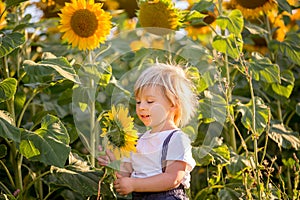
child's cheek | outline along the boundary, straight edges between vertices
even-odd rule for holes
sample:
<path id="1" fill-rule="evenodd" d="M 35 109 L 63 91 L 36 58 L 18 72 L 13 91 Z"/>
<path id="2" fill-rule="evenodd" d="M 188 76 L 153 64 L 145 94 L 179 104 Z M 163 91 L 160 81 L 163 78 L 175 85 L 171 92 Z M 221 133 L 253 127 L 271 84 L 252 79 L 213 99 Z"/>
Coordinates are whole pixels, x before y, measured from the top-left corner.
<path id="1" fill-rule="evenodd" d="M 150 109 L 152 117 L 153 116 L 161 117 L 165 115 L 166 111 L 167 112 L 163 106 L 159 104 L 157 104 L 153 105 Z"/>

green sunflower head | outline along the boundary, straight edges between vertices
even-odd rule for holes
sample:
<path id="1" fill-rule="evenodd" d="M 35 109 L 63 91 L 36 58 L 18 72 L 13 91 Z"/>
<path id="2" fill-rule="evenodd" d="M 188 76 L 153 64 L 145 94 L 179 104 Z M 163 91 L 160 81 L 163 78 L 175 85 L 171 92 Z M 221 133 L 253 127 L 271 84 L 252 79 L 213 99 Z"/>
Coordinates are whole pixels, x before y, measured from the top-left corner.
<path id="1" fill-rule="evenodd" d="M 155 34 L 162 35 L 166 34 L 171 30 L 177 30 L 182 26 L 184 17 L 182 12 L 179 9 L 175 8 L 174 3 L 170 0 L 140 0 L 139 3 L 139 8 L 138 13 L 137 13 L 140 25 L 145 28 L 151 32 Z M 162 28 L 160 29 L 154 29 L 156 28 Z"/>

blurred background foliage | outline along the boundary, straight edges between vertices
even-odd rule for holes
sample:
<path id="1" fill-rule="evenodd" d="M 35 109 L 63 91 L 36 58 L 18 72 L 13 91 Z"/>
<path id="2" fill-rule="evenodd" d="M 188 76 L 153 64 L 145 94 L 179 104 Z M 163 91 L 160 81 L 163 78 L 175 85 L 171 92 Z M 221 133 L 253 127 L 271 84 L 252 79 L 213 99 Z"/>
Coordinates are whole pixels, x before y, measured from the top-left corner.
<path id="1" fill-rule="evenodd" d="M 0 7 L 0 160 L 0 199 L 127 199 L 116 194 L 112 187 L 112 177 L 106 175 L 106 170 L 96 164 L 93 147 L 88 147 L 79 137 L 82 130 L 77 128 L 73 101 L 83 101 L 80 96 L 74 99 L 73 93 L 84 78 L 95 77 L 97 88 L 92 91 L 88 88 L 80 93 L 90 101 L 96 115 L 110 109 L 112 104 L 125 103 L 129 108 L 139 132 L 144 130 L 134 113 L 134 103 L 131 91 L 133 82 L 143 67 L 156 61 L 182 63 L 186 68 L 192 80 L 195 84 L 200 104 L 197 117 L 184 130 L 192 138 L 193 154 L 198 166 L 192 171 L 191 187 L 189 191 L 190 199 L 300 199 L 299 187 L 300 109 L 300 32 L 299 28 L 300 18 L 299 0 L 180 0 L 176 1 L 162 0 L 95 0 L 95 3 L 103 3 L 103 9 L 111 14 L 112 28 L 106 42 L 92 51 L 83 51 L 70 47 L 67 43 L 62 41 L 62 34 L 59 30 L 60 12 L 69 0 L 0 0 Z"/>

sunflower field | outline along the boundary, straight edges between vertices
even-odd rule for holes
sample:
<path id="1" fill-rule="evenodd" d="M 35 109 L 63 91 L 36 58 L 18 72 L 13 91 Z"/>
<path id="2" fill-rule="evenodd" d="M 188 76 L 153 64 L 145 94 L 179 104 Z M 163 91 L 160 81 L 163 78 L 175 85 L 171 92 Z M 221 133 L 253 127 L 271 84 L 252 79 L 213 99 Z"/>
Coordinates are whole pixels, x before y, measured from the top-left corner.
<path id="1" fill-rule="evenodd" d="M 114 163 L 109 167 L 99 166 L 97 157 L 103 154 L 104 148 L 110 148 L 119 158 L 134 150 L 137 134 L 146 130 L 135 114 L 135 105 L 133 93 L 133 84 L 142 70 L 149 65 L 158 61 L 181 64 L 195 85 L 199 101 L 197 116 L 186 126 L 182 128 L 191 138 L 193 155 L 197 165 L 191 173 L 191 186 L 187 193 L 192 200 L 278 199 L 300 200 L 300 46 L 300 2 L 296 0 L 105 0 L 0 0 L 0 199 L 10 200 L 103 199 L 130 199 L 130 195 L 121 197 L 113 188 L 114 170 L 118 168 L 119 162 Z"/>

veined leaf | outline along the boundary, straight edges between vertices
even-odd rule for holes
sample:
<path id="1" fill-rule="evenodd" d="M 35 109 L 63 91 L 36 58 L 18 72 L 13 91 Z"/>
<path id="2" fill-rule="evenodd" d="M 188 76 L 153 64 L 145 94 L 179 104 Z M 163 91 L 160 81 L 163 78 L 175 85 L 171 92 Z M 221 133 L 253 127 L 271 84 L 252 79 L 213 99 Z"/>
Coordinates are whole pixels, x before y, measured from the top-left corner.
<path id="1" fill-rule="evenodd" d="M 9 54 L 14 50 L 24 43 L 25 42 L 25 38 L 23 34 L 17 32 L 13 32 L 13 33 L 8 34 L 3 37 L 0 37 L 0 58 L 5 56 Z"/>
<path id="2" fill-rule="evenodd" d="M 216 20 L 217 25 L 223 30 L 228 29 L 229 32 L 234 34 L 237 35 L 241 34 L 242 31 L 244 26 L 244 22 L 242 14 L 240 10 L 236 9 L 231 12 L 230 12 L 228 16 L 219 16 Z"/>
<path id="3" fill-rule="evenodd" d="M 248 158 L 244 156 L 238 154 L 232 153 L 233 154 L 230 159 L 230 162 L 228 166 L 226 166 L 228 170 L 230 178 L 231 177 L 236 177 L 241 175 L 244 170 L 251 168 L 254 164 L 255 163 L 251 163 L 251 159 Z"/>
<path id="4" fill-rule="evenodd" d="M 67 187 L 76 192 L 82 195 L 87 198 L 93 195 L 97 195 L 99 179 L 103 176 L 104 173 L 103 170 L 92 170 L 88 164 L 77 156 L 72 154 L 70 154 L 69 160 L 71 161 L 65 168 L 51 167 L 51 174 L 47 176 L 44 180 L 50 185 L 61 186 Z M 104 183 L 101 188 L 101 193 L 104 192 L 108 195 L 110 190 Z"/>
<path id="5" fill-rule="evenodd" d="M 199 12 L 206 11 L 213 9 L 214 5 L 214 4 L 212 0 L 202 0 L 200 1 L 199 1 L 193 4 L 192 11 L 195 10 Z"/>
<path id="6" fill-rule="evenodd" d="M 231 57 L 235 59 L 237 59 L 242 51 L 243 45 L 243 43 L 241 35 L 236 36 L 233 34 L 229 34 L 227 37 L 218 35 L 214 37 L 212 45 L 214 49 L 215 49 L 220 52 L 228 54 Z"/>
<path id="7" fill-rule="evenodd" d="M 217 73 L 217 67 L 212 64 L 213 59 L 210 54 L 209 54 L 207 49 L 200 45 L 196 45 L 192 43 L 186 43 L 189 45 L 185 45 L 181 47 L 180 52 L 180 56 L 181 56 L 194 66 L 197 66 L 197 72 L 190 72 L 194 74 L 198 73 L 202 74 L 201 75 L 200 81 L 196 84 L 199 90 L 197 91 L 205 89 L 210 86 L 212 86 L 215 82 L 216 81 L 214 77 Z M 195 71 L 193 68 L 191 71 Z"/>
<path id="8" fill-rule="evenodd" d="M 195 158 L 197 165 L 202 166 L 206 166 L 212 163 L 215 165 L 222 164 L 220 165 L 225 165 L 229 164 L 230 154 L 230 152 L 228 148 L 225 144 L 220 145 L 215 147 L 206 146 L 194 147 L 192 149 L 193 157 Z"/>
<path id="9" fill-rule="evenodd" d="M 2 102 L 10 99 L 15 95 L 17 87 L 17 80 L 13 78 L 7 78 L 0 82 L 0 102 Z"/>
<path id="10" fill-rule="evenodd" d="M 241 121 L 245 128 L 254 131 L 253 122 L 254 117 L 255 119 L 255 131 L 261 134 L 264 130 L 267 124 L 268 120 L 268 116 L 269 112 L 266 105 L 264 103 L 261 98 L 257 97 L 255 97 L 255 116 L 253 113 L 253 105 L 251 100 L 248 104 L 238 104 L 237 109 L 237 111 L 241 113 L 242 115 Z"/>
<path id="11" fill-rule="evenodd" d="M 250 64 L 250 68 L 249 69 L 253 72 L 253 76 L 254 80 L 259 81 L 261 81 L 269 83 L 280 83 L 280 72 L 279 67 L 278 65 L 274 64 L 267 58 L 254 53 L 252 58 L 249 64 Z"/>
<path id="12" fill-rule="evenodd" d="M 268 47 L 274 52 L 278 52 L 290 59 L 292 62 L 298 65 L 300 65 L 300 47 L 298 43 L 298 42 L 300 39 L 300 34 L 289 34 L 283 42 L 280 42 L 276 40 L 273 40 L 270 42 Z"/>
<path id="13" fill-rule="evenodd" d="M 198 117 L 200 119 L 211 119 L 211 121 L 216 121 L 220 123 L 223 123 L 225 120 L 227 115 L 226 112 L 226 103 L 225 99 L 221 96 L 208 91 L 204 91 L 205 97 L 200 100 L 199 101 L 199 110 L 201 111 Z"/>
<path id="14" fill-rule="evenodd" d="M 280 148 L 282 147 L 286 149 L 294 148 L 295 150 L 299 150 L 300 148 L 300 144 L 299 133 L 295 132 L 288 127 L 281 123 L 277 121 L 271 121 L 271 126 L 269 136 L 271 139 L 275 141 Z"/>
<path id="15" fill-rule="evenodd" d="M 265 84 L 264 88 L 265 88 L 267 93 L 271 96 L 277 99 L 281 99 L 284 100 L 290 96 L 292 92 L 294 87 L 294 83 L 295 79 L 292 71 L 288 70 L 284 70 L 286 71 L 282 71 L 281 73 L 280 80 L 281 78 L 281 83 L 282 84 L 278 83 Z"/>
<path id="16" fill-rule="evenodd" d="M 20 142 L 21 137 L 21 133 L 19 129 L 16 127 L 12 125 L 13 121 L 13 120 L 9 115 L 9 114 L 1 110 L 0 111 L 0 135 L 1 137 L 10 139 L 16 142 Z"/>
<path id="17" fill-rule="evenodd" d="M 23 64 L 25 70 L 30 78 L 31 82 L 45 82 L 46 79 L 48 81 L 54 78 L 50 78 L 53 77 L 60 75 L 65 78 L 73 82 L 78 83 L 79 83 L 79 80 L 74 70 L 69 63 L 66 58 L 62 57 L 58 57 L 60 58 L 49 58 L 38 63 L 36 63 L 30 60 L 25 60 Z"/>
<path id="18" fill-rule="evenodd" d="M 41 128 L 33 132 L 24 129 L 22 132 L 22 136 L 20 146 L 20 152 L 27 158 L 36 161 L 40 161 L 46 164 L 61 167 L 63 167 L 67 158 L 68 158 L 70 152 L 69 141 L 69 136 L 66 129 L 62 123 L 57 117 L 50 115 L 46 115 L 43 119 L 41 123 Z"/>

